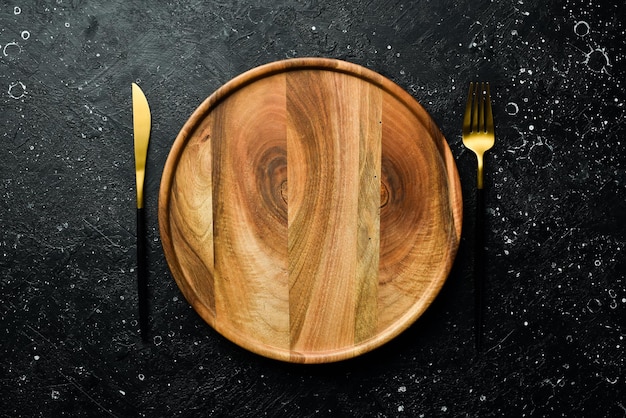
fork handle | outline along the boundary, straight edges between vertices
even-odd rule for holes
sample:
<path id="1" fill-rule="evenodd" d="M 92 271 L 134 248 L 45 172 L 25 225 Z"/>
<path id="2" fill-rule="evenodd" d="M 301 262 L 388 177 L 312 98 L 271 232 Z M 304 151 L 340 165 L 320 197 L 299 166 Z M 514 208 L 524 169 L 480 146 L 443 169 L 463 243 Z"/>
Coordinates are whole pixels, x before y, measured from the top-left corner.
<path id="1" fill-rule="evenodd" d="M 484 306 L 484 295 L 485 261 L 484 228 L 485 205 L 484 188 L 476 188 L 476 199 L 475 237 L 474 260 L 474 277 L 475 313 L 475 343 L 477 352 L 482 350 L 482 334 Z"/>

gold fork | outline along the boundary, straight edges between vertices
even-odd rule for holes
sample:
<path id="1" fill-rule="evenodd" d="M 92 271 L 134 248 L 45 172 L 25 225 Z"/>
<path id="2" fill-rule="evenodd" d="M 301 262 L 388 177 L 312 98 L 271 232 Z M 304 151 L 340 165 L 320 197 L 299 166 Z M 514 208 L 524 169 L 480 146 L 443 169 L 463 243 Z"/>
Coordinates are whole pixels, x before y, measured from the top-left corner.
<path id="1" fill-rule="evenodd" d="M 485 259 L 484 250 L 484 204 L 483 181 L 484 153 L 494 146 L 495 136 L 490 94 L 489 83 L 470 83 L 469 92 L 464 116 L 462 133 L 463 145 L 474 152 L 477 158 L 477 194 L 475 233 L 474 274 L 475 292 L 475 342 L 477 351 L 480 351 L 482 343 L 482 334 L 484 291 Z"/>

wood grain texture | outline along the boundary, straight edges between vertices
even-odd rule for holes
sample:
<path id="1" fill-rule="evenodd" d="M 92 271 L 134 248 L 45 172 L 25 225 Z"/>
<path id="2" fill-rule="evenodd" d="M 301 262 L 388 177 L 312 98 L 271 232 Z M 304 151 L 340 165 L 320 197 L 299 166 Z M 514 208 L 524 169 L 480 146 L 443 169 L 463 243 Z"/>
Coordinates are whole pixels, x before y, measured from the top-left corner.
<path id="1" fill-rule="evenodd" d="M 375 335 L 375 307 L 379 248 L 380 169 L 381 105 L 381 91 L 357 78 L 330 71 L 306 70 L 290 73 L 288 77 L 288 119 L 287 142 L 289 193 L 289 244 L 290 323 L 291 349 L 295 352 L 307 352 L 311 346 L 321 351 L 330 351 L 351 345 Z"/>
<path id="2" fill-rule="evenodd" d="M 311 363 L 335 361 L 359 355 L 388 341 L 414 322 L 435 298 L 450 269 L 459 244 L 462 212 L 460 186 L 453 159 L 444 138 L 424 109 L 399 87 L 383 77 L 357 65 L 331 59 L 307 58 L 272 63 L 249 71 L 221 87 L 196 110 L 177 137 L 165 167 L 159 200 L 159 217 L 163 246 L 173 276 L 188 301 L 211 326 L 234 342 L 261 355 L 292 362 Z"/>

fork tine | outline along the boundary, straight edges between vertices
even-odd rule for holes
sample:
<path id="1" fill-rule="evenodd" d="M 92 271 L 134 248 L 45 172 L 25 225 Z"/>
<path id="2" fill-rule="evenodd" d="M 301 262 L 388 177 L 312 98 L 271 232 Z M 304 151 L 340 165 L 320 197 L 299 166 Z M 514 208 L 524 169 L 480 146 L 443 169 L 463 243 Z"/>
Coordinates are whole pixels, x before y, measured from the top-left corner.
<path id="1" fill-rule="evenodd" d="M 494 132 L 494 128 L 492 108 L 490 94 L 490 88 L 489 83 L 486 83 L 486 106 L 485 110 L 486 132 Z"/>
<path id="2" fill-rule="evenodd" d="M 473 85 L 470 81 L 469 91 L 464 115 L 463 124 L 463 135 L 467 135 L 471 132 L 472 112 Z"/>

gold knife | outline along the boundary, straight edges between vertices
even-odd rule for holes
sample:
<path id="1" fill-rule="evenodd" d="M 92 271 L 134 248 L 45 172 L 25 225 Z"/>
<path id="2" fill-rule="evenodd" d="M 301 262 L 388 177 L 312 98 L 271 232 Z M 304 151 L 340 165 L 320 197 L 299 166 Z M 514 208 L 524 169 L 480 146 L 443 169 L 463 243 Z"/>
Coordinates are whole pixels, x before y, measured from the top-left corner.
<path id="1" fill-rule="evenodd" d="M 149 105 L 143 92 L 137 84 L 132 83 L 133 120 L 134 136 L 134 147 L 136 178 L 137 204 L 137 279 L 138 292 L 139 320 L 141 338 L 145 343 L 148 339 L 148 311 L 146 243 L 146 235 L 144 201 L 144 185 L 147 155 L 151 126 L 151 115 Z"/>

